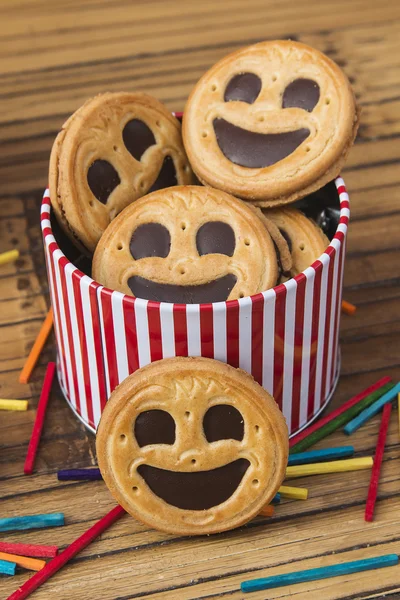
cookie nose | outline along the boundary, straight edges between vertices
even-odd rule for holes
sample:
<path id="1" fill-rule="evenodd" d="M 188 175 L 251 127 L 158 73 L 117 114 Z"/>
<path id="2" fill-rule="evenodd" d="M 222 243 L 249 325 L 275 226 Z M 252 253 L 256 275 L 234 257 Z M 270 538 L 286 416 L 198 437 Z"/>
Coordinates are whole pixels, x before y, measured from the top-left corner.
<path id="1" fill-rule="evenodd" d="M 195 467 L 199 465 L 201 455 L 199 451 L 195 449 L 191 449 L 184 452 L 180 455 L 180 461 L 182 465 Z"/>

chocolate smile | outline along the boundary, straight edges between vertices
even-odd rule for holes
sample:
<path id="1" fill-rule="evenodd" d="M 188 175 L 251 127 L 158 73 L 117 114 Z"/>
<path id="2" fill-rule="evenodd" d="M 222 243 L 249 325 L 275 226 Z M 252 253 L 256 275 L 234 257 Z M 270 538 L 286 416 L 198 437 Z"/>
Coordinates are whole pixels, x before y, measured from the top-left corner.
<path id="1" fill-rule="evenodd" d="M 129 278 L 127 283 L 132 292 L 135 297 L 150 300 L 162 302 L 190 304 L 226 301 L 237 280 L 236 276 L 231 273 L 211 282 L 199 285 L 183 285 L 165 284 L 152 281 L 139 276 L 134 276 Z"/>
<path id="2" fill-rule="evenodd" d="M 272 134 L 265 134 L 249 131 L 236 126 L 221 118 L 216 118 L 213 122 L 214 129 L 218 145 L 225 157 L 235 164 L 245 167 L 252 168 L 262 168 L 270 166 L 278 162 L 293 153 L 305 140 L 309 135 L 310 131 L 305 128 L 287 132 Z"/>
<path id="3" fill-rule="evenodd" d="M 178 508 L 186 510 L 207 510 L 224 502 L 231 497 L 239 485 L 250 464 L 249 460 L 241 458 L 226 465 L 209 471 L 187 472 L 170 471 L 143 464 L 138 467 L 137 471 L 154 494 L 169 504 Z"/>

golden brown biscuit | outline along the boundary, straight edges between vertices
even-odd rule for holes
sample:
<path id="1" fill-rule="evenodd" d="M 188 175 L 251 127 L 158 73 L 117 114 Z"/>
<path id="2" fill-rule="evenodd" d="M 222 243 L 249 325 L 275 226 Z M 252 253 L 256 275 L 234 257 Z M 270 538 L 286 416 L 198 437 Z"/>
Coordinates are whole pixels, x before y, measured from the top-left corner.
<path id="1" fill-rule="evenodd" d="M 95 280 L 112 289 L 141 298 L 167 302 L 189 303 L 214 302 L 235 299 L 261 292 L 275 285 L 278 278 L 277 258 L 272 240 L 263 222 L 254 210 L 243 202 L 219 190 L 200 186 L 179 186 L 155 192 L 144 197 L 127 207 L 107 228 L 97 246 L 93 261 L 93 276 Z"/>
<path id="2" fill-rule="evenodd" d="M 329 244 L 329 240 L 323 232 L 312 220 L 308 218 L 300 211 L 291 207 L 284 207 L 273 209 L 263 209 L 264 215 L 275 224 L 286 239 L 291 253 L 292 261 L 292 267 L 286 275 L 293 277 L 302 272 L 314 262 L 325 250 Z"/>
<path id="3" fill-rule="evenodd" d="M 231 54 L 219 61 L 200 79 L 188 99 L 183 118 L 183 137 L 186 151 L 194 171 L 202 182 L 263 206 L 270 206 L 291 202 L 321 187 L 338 175 L 355 137 L 358 125 L 358 114 L 353 92 L 346 76 L 336 64 L 322 53 L 306 45 L 292 41 L 267 41 L 245 48 Z"/>
<path id="4" fill-rule="evenodd" d="M 203 358 L 186 358 L 178 357 L 155 362 L 137 371 L 126 379 L 112 394 L 104 410 L 97 433 L 96 446 L 99 465 L 103 478 L 114 497 L 132 516 L 154 528 L 176 534 L 207 534 L 235 528 L 253 518 L 273 497 L 284 480 L 288 454 L 288 432 L 284 418 L 273 398 L 248 374 L 219 361 Z"/>
<path id="5" fill-rule="evenodd" d="M 161 103 L 147 94 L 139 93 L 104 93 L 88 101 L 69 118 L 54 142 L 50 162 L 49 181 L 51 202 L 59 221 L 74 242 L 92 252 L 102 233 L 113 218 L 131 202 L 151 191 L 179 184 L 192 183 L 192 173 L 182 144 L 180 124 Z"/>

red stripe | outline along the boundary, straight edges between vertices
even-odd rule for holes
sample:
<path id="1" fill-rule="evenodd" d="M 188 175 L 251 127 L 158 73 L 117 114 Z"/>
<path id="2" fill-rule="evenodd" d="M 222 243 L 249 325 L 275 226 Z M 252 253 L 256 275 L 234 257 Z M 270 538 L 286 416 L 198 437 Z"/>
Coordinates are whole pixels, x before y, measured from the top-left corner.
<path id="1" fill-rule="evenodd" d="M 96 363 L 98 375 L 99 391 L 101 411 L 102 412 L 105 406 L 107 399 L 107 390 L 105 376 L 104 354 L 102 346 L 101 331 L 99 307 L 97 293 L 98 295 L 98 283 L 92 282 L 89 290 L 91 310 Z M 92 406 L 90 413 L 88 411 L 88 418 L 93 418 Z M 95 426 L 94 421 L 92 426 Z"/>
<path id="2" fill-rule="evenodd" d="M 80 344 L 82 359 L 82 364 L 84 379 L 85 396 L 87 413 L 89 413 L 89 406 L 92 407 L 92 400 L 90 376 L 89 370 L 88 355 L 87 343 L 84 325 L 84 320 L 82 304 L 81 289 L 81 280 L 83 275 L 78 273 L 75 271 L 72 275 L 72 279 L 75 303 L 77 318 L 77 322 Z"/>
<path id="3" fill-rule="evenodd" d="M 337 191 L 339 195 L 343 193 L 346 193 L 346 189 L 344 185 L 341 185 L 337 187 Z"/>
<path id="4" fill-rule="evenodd" d="M 176 356 L 188 356 L 188 349 L 187 328 L 186 305 L 178 305 L 174 304 L 173 311 L 174 326 L 175 346 L 175 352 Z"/>
<path id="5" fill-rule="evenodd" d="M 233 300 L 227 305 L 226 310 L 227 336 L 227 362 L 231 365 L 237 368 L 239 365 L 239 304 L 237 300 Z"/>
<path id="6" fill-rule="evenodd" d="M 200 305 L 200 324 L 201 346 L 201 355 L 204 357 L 214 358 L 213 328 L 213 316 L 212 303 Z"/>
<path id="7" fill-rule="evenodd" d="M 160 311 L 160 306 L 158 302 L 149 301 L 147 305 L 148 325 L 149 334 L 150 352 L 151 360 L 152 362 L 163 359 L 162 344 L 161 330 Z"/>
<path id="8" fill-rule="evenodd" d="M 307 278 L 302 272 L 298 277 L 296 295 L 295 316 L 294 341 L 293 375 L 292 392 L 292 402 L 291 431 L 296 431 L 300 426 L 300 408 L 301 386 L 302 363 L 303 351 L 304 319 L 305 299 L 305 294 Z"/>
<path id="9" fill-rule="evenodd" d="M 115 341 L 115 335 L 112 312 L 112 292 L 104 288 L 101 291 L 101 299 L 103 318 L 103 322 L 105 334 L 104 335 L 106 346 L 106 351 L 107 361 L 105 364 L 105 368 L 107 369 L 110 383 L 110 392 L 112 392 L 117 386 L 119 382 L 118 379 L 118 374 Z"/>
<path id="10" fill-rule="evenodd" d="M 55 320 L 57 324 L 56 331 L 59 335 L 58 344 L 58 349 L 60 360 L 62 363 L 65 376 L 64 385 L 69 398 L 70 398 L 70 387 L 67 369 L 66 366 L 66 355 L 63 332 L 61 324 L 59 299 L 57 289 L 56 277 L 54 259 L 54 250 L 58 248 L 54 242 L 49 245 L 48 249 L 49 261 L 50 263 L 54 288 L 53 293 L 53 305 Z"/>
<path id="11" fill-rule="evenodd" d="M 76 360 L 73 339 L 71 320 L 71 315 L 69 307 L 69 303 L 67 289 L 65 266 L 70 263 L 67 258 L 63 256 L 60 259 L 59 264 L 59 268 L 61 280 L 62 291 L 64 302 L 64 308 L 69 348 L 73 381 L 75 396 L 76 409 L 79 414 L 81 414 L 80 403 L 80 397 L 77 378 Z"/>
<path id="12" fill-rule="evenodd" d="M 134 308 L 134 304 L 135 300 L 131 297 L 124 295 L 122 304 L 124 313 L 125 335 L 128 363 L 128 370 L 131 374 L 139 368 L 138 345 L 137 341 L 136 318 Z"/>
<path id="13" fill-rule="evenodd" d="M 264 306 L 264 298 L 261 293 L 251 297 L 252 303 L 252 375 L 259 384 L 262 385 L 263 357 L 263 328 Z"/>
<path id="14" fill-rule="evenodd" d="M 336 369 L 338 358 L 338 339 L 340 319 L 341 305 L 341 290 L 343 278 L 343 267 L 345 250 L 344 245 L 344 241 L 342 238 L 341 244 L 339 250 L 339 262 L 337 276 L 337 287 L 335 304 L 334 329 L 334 336 L 332 352 L 332 357 L 333 357 L 330 376 L 332 386 L 336 373 Z"/>
<path id="15" fill-rule="evenodd" d="M 275 311 L 274 354 L 274 378 L 273 395 L 280 408 L 282 409 L 283 375 L 284 367 L 284 352 L 285 332 L 286 310 L 286 302 L 287 288 L 282 284 L 281 284 L 275 288 L 276 294 Z"/>
<path id="16" fill-rule="evenodd" d="M 322 265 L 321 261 L 316 261 L 315 266 L 315 272 L 313 296 L 312 321 L 310 352 L 310 365 L 309 370 L 310 374 L 308 396 L 308 409 L 307 414 L 308 418 L 312 418 L 315 413 L 315 394 L 316 372 L 318 337 L 318 330 L 320 315 L 320 295 L 321 287 Z"/>
<path id="17" fill-rule="evenodd" d="M 332 296 L 333 273 L 334 267 L 335 251 L 334 249 L 329 258 L 330 260 L 328 268 L 327 289 L 326 314 L 325 322 L 324 343 L 323 357 L 321 379 L 321 405 L 325 402 L 326 388 L 326 382 L 328 374 L 329 364 L 328 366 L 329 337 L 331 318 Z"/>

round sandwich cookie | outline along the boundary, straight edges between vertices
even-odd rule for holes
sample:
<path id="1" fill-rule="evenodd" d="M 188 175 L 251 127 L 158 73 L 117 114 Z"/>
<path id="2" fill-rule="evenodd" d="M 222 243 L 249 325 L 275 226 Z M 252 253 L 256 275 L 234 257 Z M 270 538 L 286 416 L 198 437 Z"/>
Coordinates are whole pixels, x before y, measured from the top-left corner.
<path id="1" fill-rule="evenodd" d="M 292 265 L 288 272 L 284 272 L 281 281 L 284 281 L 299 274 L 312 264 L 325 250 L 329 244 L 329 240 L 320 228 L 316 225 L 314 221 L 306 217 L 301 211 L 291 207 L 283 207 L 274 209 L 263 209 L 263 213 L 267 217 L 269 221 L 273 222 L 286 240 L 291 254 L 292 261 Z"/>
<path id="2" fill-rule="evenodd" d="M 288 431 L 284 418 L 273 398 L 249 374 L 221 362 L 205 358 L 177 357 L 154 362 L 130 375 L 113 392 L 104 409 L 97 433 L 96 446 L 99 466 L 106 485 L 119 504 L 135 518 L 156 529 L 179 535 L 209 534 L 235 528 L 255 517 L 265 505 L 271 501 L 284 479 L 288 455 Z"/>
<path id="3" fill-rule="evenodd" d="M 324 54 L 304 44 L 288 40 L 262 42 L 230 54 L 212 67 L 197 83 L 188 100 L 183 117 L 183 138 L 186 151 L 193 169 L 200 181 L 247 200 L 254 201 L 261 206 L 270 206 L 288 203 L 309 194 L 335 178 L 339 173 L 355 137 L 358 125 L 358 111 L 349 81 L 340 68 Z"/>
<path id="4" fill-rule="evenodd" d="M 178 186 L 154 192 L 134 202 L 112 221 L 101 238 L 94 254 L 92 273 L 95 280 L 112 289 L 140 298 L 157 301 L 189 304 L 215 302 L 241 298 L 266 290 L 275 285 L 279 277 L 277 259 L 272 239 L 262 220 L 253 208 L 241 201 L 219 190 L 200 186 Z"/>
<path id="5" fill-rule="evenodd" d="M 76 244 L 87 251 L 93 251 L 104 230 L 113 218 L 130 203 L 149 192 L 171 186 L 192 183 L 192 173 L 183 147 L 180 123 L 158 100 L 144 93 L 103 93 L 88 101 L 69 118 L 54 142 L 50 160 L 49 183 L 52 206 L 61 225 Z"/>

